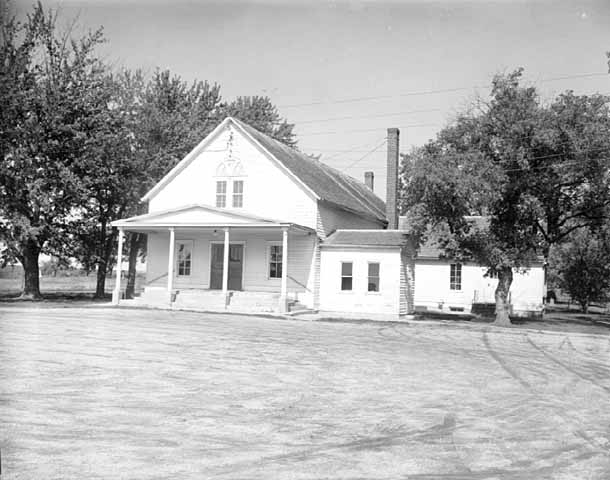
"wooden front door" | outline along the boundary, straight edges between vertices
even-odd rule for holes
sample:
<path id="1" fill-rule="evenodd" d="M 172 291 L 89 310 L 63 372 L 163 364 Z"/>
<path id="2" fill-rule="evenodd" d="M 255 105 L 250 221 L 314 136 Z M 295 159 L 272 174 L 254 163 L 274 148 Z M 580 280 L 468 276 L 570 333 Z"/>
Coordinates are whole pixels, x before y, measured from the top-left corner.
<path id="1" fill-rule="evenodd" d="M 229 251 L 228 286 L 228 290 L 242 290 L 243 258 L 243 245 L 239 244 L 229 244 Z M 224 244 L 212 244 L 211 261 L 211 267 L 210 288 L 221 290 L 222 288 L 223 266 Z"/>

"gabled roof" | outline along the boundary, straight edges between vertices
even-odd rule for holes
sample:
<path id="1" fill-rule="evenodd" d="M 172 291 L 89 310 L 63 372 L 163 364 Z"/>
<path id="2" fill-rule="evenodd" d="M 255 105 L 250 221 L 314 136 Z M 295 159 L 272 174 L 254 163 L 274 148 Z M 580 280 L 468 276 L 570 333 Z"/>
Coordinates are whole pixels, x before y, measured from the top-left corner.
<path id="1" fill-rule="evenodd" d="M 318 200 L 331 203 L 339 208 L 374 217 L 381 222 L 386 222 L 385 211 L 385 203 L 363 184 L 355 179 L 286 145 L 262 133 L 241 121 L 228 116 L 219 126 L 198 145 L 143 197 L 143 200 L 149 200 L 165 185 L 198 156 L 210 142 L 227 124 L 231 123 L 255 143 L 292 176 L 308 191 L 313 193 Z"/>
<path id="2" fill-rule="evenodd" d="M 407 233 L 396 230 L 365 230 L 348 229 L 344 230 L 337 230 L 325 239 L 321 246 L 324 247 L 381 247 L 401 247 L 409 244 L 410 238 Z"/>
<path id="3" fill-rule="evenodd" d="M 280 142 L 262 133 L 237 119 L 232 120 L 240 126 L 266 150 L 306 185 L 315 192 L 319 199 L 350 210 L 370 215 L 381 221 L 386 221 L 385 212 L 385 203 L 365 185 L 355 179 Z"/>

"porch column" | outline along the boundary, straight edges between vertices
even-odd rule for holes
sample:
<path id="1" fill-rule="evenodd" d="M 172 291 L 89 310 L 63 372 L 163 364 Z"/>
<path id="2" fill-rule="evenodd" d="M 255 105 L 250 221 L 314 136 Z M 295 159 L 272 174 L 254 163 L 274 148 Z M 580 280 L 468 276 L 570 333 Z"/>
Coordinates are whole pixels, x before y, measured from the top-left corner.
<path id="1" fill-rule="evenodd" d="M 225 308 L 227 308 L 229 300 L 228 295 L 228 283 L 229 261 L 229 250 L 230 246 L 229 239 L 229 229 L 228 227 L 224 229 L 224 238 L 223 261 L 223 271 L 222 288 L 223 294 L 225 301 Z"/>
<path id="2" fill-rule="evenodd" d="M 284 227 L 282 230 L 282 267 L 281 288 L 279 304 L 279 311 L 283 313 L 288 311 L 287 296 L 287 288 L 288 266 L 288 228 Z"/>
<path id="3" fill-rule="evenodd" d="M 118 305 L 120 300 L 121 290 L 121 282 L 122 260 L 122 255 L 124 235 L 123 229 L 119 227 L 118 232 L 118 240 L 117 259 L 116 274 L 115 287 L 113 291 L 112 298 L 112 302 L 114 305 Z"/>
<path id="4" fill-rule="evenodd" d="M 168 270 L 167 289 L 171 296 L 171 294 L 173 287 L 174 267 L 175 245 L 175 232 L 173 227 L 169 228 L 170 237 L 169 241 L 168 262 Z"/>

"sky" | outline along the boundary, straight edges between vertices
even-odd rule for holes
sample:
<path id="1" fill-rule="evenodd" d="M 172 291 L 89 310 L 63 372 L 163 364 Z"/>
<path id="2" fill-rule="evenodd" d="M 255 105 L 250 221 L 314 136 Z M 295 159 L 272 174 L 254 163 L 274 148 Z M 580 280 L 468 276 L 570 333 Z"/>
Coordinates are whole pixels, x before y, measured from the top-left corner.
<path id="1" fill-rule="evenodd" d="M 103 47 L 104 57 L 118 67 L 141 68 L 149 72 L 166 68 L 188 80 L 199 79 L 219 83 L 223 97 L 229 101 L 239 95 L 268 95 L 284 117 L 294 124 L 300 150 L 321 156 L 321 160 L 361 180 L 366 170 L 375 172 L 375 193 L 385 198 L 385 138 L 387 127 L 399 127 L 402 153 L 425 143 L 479 95 L 487 96 L 493 75 L 524 67 L 526 83 L 536 86 L 546 102 L 567 88 L 581 94 L 610 93 L 610 80 L 605 52 L 610 50 L 610 0 L 588 1 L 469 0 L 340 2 L 259 0 L 255 1 L 139 0 L 46 0 L 43 5 L 59 9 L 59 25 L 66 25 L 77 15 L 79 31 L 103 26 L 107 42 Z M 29 11 L 33 1 L 11 0 L 18 13 Z"/>

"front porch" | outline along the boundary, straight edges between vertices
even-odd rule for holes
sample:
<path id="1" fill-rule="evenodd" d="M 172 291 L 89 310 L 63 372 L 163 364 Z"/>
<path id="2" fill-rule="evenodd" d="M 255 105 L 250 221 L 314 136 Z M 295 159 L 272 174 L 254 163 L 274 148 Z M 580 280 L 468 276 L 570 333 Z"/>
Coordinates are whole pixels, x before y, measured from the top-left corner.
<path id="1" fill-rule="evenodd" d="M 114 223 L 119 229 L 119 252 L 121 252 L 125 232 L 147 233 L 148 240 L 146 284 L 143 294 L 133 301 L 123 301 L 122 286 L 118 278 L 113 295 L 113 303 L 214 311 L 265 312 L 285 313 L 291 308 L 314 308 L 314 274 L 316 267 L 317 236 L 311 229 L 297 225 L 277 222 L 217 211 L 210 207 L 195 206 L 189 208 L 188 223 L 184 218 L 184 210 L 135 217 Z M 209 220 L 228 220 L 232 223 L 213 223 Z M 117 259 L 119 265 L 122 260 L 120 253 Z"/>

